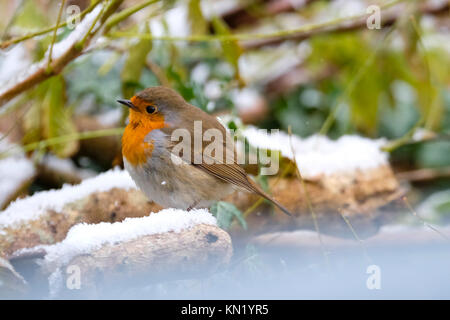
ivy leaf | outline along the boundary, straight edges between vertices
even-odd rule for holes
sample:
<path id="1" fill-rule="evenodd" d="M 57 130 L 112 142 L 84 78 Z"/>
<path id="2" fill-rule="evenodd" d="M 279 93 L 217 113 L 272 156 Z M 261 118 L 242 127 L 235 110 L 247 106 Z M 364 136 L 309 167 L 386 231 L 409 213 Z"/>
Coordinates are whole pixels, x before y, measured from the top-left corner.
<path id="1" fill-rule="evenodd" d="M 225 58 L 232 66 L 235 72 L 237 78 L 242 85 L 244 80 L 240 77 L 238 61 L 243 51 L 239 44 L 237 40 L 227 40 L 221 42 L 223 53 Z M 229 28 L 226 24 L 222 19 L 218 17 L 213 17 L 212 23 L 215 33 L 219 35 L 233 35 Z"/>
<path id="2" fill-rule="evenodd" d="M 42 9 L 35 0 L 25 0 L 20 11 L 15 19 L 15 25 L 22 28 L 29 30 L 35 30 L 40 29 L 47 26 L 48 20 L 45 14 Z"/>
<path id="3" fill-rule="evenodd" d="M 24 144 L 71 134 L 76 133 L 76 128 L 72 120 L 71 114 L 71 110 L 65 107 L 66 98 L 65 93 L 65 82 L 63 77 L 59 75 L 50 78 L 39 85 L 31 95 L 34 99 L 30 110 L 24 118 L 24 128 L 26 132 L 24 139 Z M 59 157 L 68 157 L 74 154 L 78 149 L 79 144 L 77 140 L 73 140 L 61 144 L 53 145 L 49 148 Z"/>
<path id="4" fill-rule="evenodd" d="M 191 28 L 191 33 L 194 35 L 201 35 L 206 33 L 208 26 L 207 22 L 204 17 L 201 9 L 200 0 L 190 0 L 188 6 L 188 18 Z"/>
<path id="5" fill-rule="evenodd" d="M 236 218 L 244 229 L 247 230 L 247 225 L 245 220 L 241 211 L 232 204 L 227 202 L 222 201 L 218 201 L 212 205 L 210 209 L 212 214 L 216 217 L 219 227 L 225 229 L 229 229 L 234 218 Z"/>
<path id="6" fill-rule="evenodd" d="M 124 97 L 128 98 L 134 95 L 135 92 L 142 89 L 139 82 L 141 77 L 142 71 L 146 64 L 146 59 L 148 54 L 152 48 L 152 41 L 147 39 L 141 39 L 134 45 L 130 46 L 128 56 L 123 67 L 121 76 L 122 84 L 122 93 Z M 144 28 L 143 33 L 150 33 L 150 29 L 147 23 Z"/>

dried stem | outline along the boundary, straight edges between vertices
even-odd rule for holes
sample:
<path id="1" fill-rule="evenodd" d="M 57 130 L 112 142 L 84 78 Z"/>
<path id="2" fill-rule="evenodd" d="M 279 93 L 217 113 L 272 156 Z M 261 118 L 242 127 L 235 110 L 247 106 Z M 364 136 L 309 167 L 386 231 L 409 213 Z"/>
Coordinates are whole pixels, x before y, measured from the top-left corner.
<path id="1" fill-rule="evenodd" d="M 62 0 L 58 14 L 56 25 L 54 29 L 53 35 L 49 51 L 49 55 L 48 59 L 47 70 L 48 73 L 51 73 L 51 66 L 53 51 L 54 44 L 56 40 L 57 30 L 59 27 L 60 22 L 62 14 L 63 9 L 65 5 L 66 0 Z"/>
<path id="2" fill-rule="evenodd" d="M 318 223 L 316 214 L 311 202 L 311 199 L 308 192 L 306 184 L 302 176 L 296 160 L 295 152 L 294 147 L 292 141 L 292 133 L 291 126 L 288 127 L 289 141 L 291 150 L 293 157 L 293 161 L 295 165 L 296 170 L 296 174 L 302 186 L 303 190 L 305 194 L 305 198 L 313 221 L 315 230 L 318 236 L 319 241 L 322 252 L 327 266 L 329 266 L 329 261 L 328 254 L 325 248 L 320 231 L 319 225 Z"/>
<path id="3" fill-rule="evenodd" d="M 5 41 L 0 44 L 0 49 L 4 49 L 14 44 L 16 44 L 29 39 L 45 34 L 66 26 L 68 22 L 66 21 L 59 25 L 55 25 L 51 27 L 47 28 L 18 37 L 11 39 Z M 94 0 L 91 5 L 82 12 L 74 17 L 75 18 L 84 18 L 85 15 L 92 11 L 99 2 L 104 0 Z"/>
<path id="4" fill-rule="evenodd" d="M 61 72 L 66 65 L 82 54 L 84 48 L 88 45 L 90 41 L 101 28 L 99 27 L 90 33 L 88 32 L 81 48 L 75 44 L 71 46 L 68 50 L 57 59 L 55 59 L 50 63 L 51 72 L 47 72 L 47 67 L 45 66 L 40 67 L 34 72 L 24 79 L 17 82 L 16 84 L 0 93 L 0 106 L 4 104 L 21 93 L 41 82 Z M 112 0 L 106 8 L 103 15 L 101 15 L 100 20 L 102 26 L 106 21 L 117 9 L 124 0 Z"/>

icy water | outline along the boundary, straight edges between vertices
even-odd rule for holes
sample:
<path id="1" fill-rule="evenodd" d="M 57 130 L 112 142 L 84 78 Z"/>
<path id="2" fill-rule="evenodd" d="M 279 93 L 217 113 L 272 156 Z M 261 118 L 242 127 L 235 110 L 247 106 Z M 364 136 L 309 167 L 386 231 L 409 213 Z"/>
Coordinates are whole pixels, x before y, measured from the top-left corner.
<path id="1" fill-rule="evenodd" d="M 156 299 L 450 299 L 450 255 L 449 246 L 443 241 L 443 245 L 405 247 L 392 249 L 381 248 L 368 250 L 366 257 L 360 248 L 354 248 L 329 252 L 326 260 L 322 252 L 305 255 L 295 249 L 274 249 L 236 248 L 235 258 L 228 267 L 213 274 L 186 280 L 171 280 L 158 283 L 147 283 L 145 278 L 138 279 L 132 287 L 129 282 L 119 283 L 105 290 L 100 290 L 94 295 L 73 291 L 73 295 L 63 297 L 78 299 L 83 298 Z M 48 298 L 46 283 L 42 282 L 41 289 L 31 293 L 28 298 L 37 299 Z"/>

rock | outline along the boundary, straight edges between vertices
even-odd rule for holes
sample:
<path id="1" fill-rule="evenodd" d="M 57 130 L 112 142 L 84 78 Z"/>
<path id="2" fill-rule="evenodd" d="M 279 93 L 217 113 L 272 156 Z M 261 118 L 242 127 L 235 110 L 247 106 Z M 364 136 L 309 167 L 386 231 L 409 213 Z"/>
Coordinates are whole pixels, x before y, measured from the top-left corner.
<path id="1" fill-rule="evenodd" d="M 43 271 L 54 279 L 50 284 L 53 291 L 58 291 L 58 297 L 75 294 L 90 295 L 94 296 L 99 292 L 107 293 L 118 288 L 129 288 L 135 286 L 142 286 L 166 280 L 176 280 L 194 278 L 216 271 L 220 267 L 228 263 L 232 255 L 232 245 L 230 236 L 224 231 L 216 226 L 200 224 L 189 229 L 178 232 L 169 232 L 145 236 L 133 240 L 111 245 L 106 245 L 88 254 L 84 254 L 74 257 L 70 262 L 55 270 L 48 269 Z M 80 290 L 72 290 L 63 285 L 71 281 L 70 277 L 74 274 L 73 269 L 80 277 Z"/>

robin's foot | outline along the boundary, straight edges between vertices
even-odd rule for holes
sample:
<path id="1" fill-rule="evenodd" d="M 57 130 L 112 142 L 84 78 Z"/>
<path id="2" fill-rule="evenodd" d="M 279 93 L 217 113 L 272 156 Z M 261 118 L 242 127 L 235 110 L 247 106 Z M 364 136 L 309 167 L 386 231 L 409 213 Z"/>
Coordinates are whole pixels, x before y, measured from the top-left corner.
<path id="1" fill-rule="evenodd" d="M 198 201 L 195 201 L 193 204 L 188 207 L 186 211 L 188 211 L 188 212 L 192 210 L 194 207 L 195 209 L 195 207 L 198 203 Z"/>

